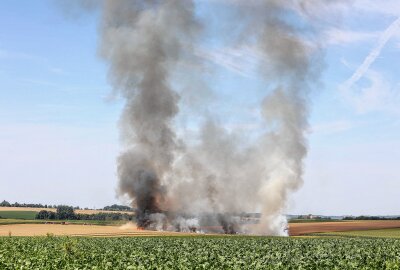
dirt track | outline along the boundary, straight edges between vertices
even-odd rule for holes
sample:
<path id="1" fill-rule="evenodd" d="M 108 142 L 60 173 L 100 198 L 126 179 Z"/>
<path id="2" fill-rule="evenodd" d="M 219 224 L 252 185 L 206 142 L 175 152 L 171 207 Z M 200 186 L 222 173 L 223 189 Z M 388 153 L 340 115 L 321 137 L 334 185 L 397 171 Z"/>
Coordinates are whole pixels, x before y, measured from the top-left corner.
<path id="1" fill-rule="evenodd" d="M 289 236 L 297 236 L 309 234 L 311 233 L 326 232 L 350 231 L 359 230 L 383 229 L 388 228 L 400 228 L 400 221 L 395 220 L 391 221 L 353 221 L 331 222 L 321 222 L 299 223 L 293 223 L 289 224 Z"/>

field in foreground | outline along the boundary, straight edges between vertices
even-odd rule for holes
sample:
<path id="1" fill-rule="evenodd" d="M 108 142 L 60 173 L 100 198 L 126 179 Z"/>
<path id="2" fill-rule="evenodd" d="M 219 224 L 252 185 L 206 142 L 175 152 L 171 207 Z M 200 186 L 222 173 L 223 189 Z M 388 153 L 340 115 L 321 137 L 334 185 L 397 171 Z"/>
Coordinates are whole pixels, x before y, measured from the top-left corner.
<path id="1" fill-rule="evenodd" d="M 187 237 L 117 238 L 91 238 L 43 237 L 0 237 L 0 269 L 400 269 L 400 240 L 392 239 L 330 238 L 277 238 L 255 237 Z"/>

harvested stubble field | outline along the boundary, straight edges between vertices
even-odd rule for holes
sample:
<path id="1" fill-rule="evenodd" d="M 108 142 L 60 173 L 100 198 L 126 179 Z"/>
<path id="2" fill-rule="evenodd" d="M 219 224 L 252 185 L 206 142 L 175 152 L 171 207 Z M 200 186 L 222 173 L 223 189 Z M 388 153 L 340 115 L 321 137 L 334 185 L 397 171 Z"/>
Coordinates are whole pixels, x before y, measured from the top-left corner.
<path id="1" fill-rule="evenodd" d="M 14 236 L 42 236 L 47 234 L 75 236 L 101 236 L 105 237 L 118 236 L 162 235 L 191 235 L 187 233 L 162 232 L 142 230 L 138 230 L 135 225 L 131 224 L 120 226 L 104 226 L 85 224 L 87 225 L 77 224 L 69 224 L 65 225 L 57 224 L 6 224 L 0 226 L 0 236 L 6 236 L 10 234 Z M 346 232 L 396 228 L 400 228 L 400 221 L 347 221 L 345 222 L 330 222 L 308 223 L 299 223 L 289 224 L 289 232 L 290 236 L 301 236 L 319 233 Z"/>
<path id="2" fill-rule="evenodd" d="M 0 236 L 7 236 L 11 234 L 13 236 L 45 236 L 49 234 L 57 236 L 89 236 L 104 237 L 127 236 L 152 236 L 159 235 L 157 236 L 168 235 L 191 235 L 186 233 L 166 232 L 151 231 L 145 230 L 138 230 L 135 225 L 113 226 L 82 225 L 69 224 L 67 225 L 53 224 L 15 224 L 11 225 L 0 225 Z"/>

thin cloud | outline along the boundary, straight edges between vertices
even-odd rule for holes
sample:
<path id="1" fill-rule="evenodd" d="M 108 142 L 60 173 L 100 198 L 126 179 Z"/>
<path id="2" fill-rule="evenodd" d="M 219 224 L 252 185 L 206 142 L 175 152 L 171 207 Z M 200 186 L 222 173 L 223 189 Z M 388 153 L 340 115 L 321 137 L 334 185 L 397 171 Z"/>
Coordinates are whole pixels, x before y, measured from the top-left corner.
<path id="1" fill-rule="evenodd" d="M 400 16 L 400 5 L 398 0 L 387 0 L 383 1 L 369 0 L 356 0 L 353 6 L 356 9 L 370 13 L 376 13 L 385 15 L 390 16 Z"/>
<path id="2" fill-rule="evenodd" d="M 22 52 L 9 51 L 9 50 L 0 49 L 0 59 L 11 59 L 22 60 L 41 61 L 47 61 L 45 58 L 31 54 L 26 53 Z"/>
<path id="3" fill-rule="evenodd" d="M 346 102 L 350 104 L 355 108 L 356 112 L 360 114 L 364 114 L 370 112 L 377 111 L 386 112 L 394 114 L 400 114 L 399 104 L 400 106 L 400 96 L 398 92 L 386 78 L 382 74 L 374 70 L 370 70 L 365 74 L 365 78 L 370 82 L 368 86 L 364 87 L 355 87 L 354 91 L 349 91 L 345 92 L 343 96 Z"/>
<path id="4" fill-rule="evenodd" d="M 32 84 L 44 86 L 56 87 L 60 86 L 58 84 L 48 81 L 44 80 L 34 79 L 21 79 L 20 82 L 26 84 Z"/>
<path id="5" fill-rule="evenodd" d="M 357 69 L 349 79 L 344 82 L 341 86 L 341 92 L 347 92 L 356 82 L 360 80 L 379 56 L 382 50 L 390 39 L 400 30 L 400 17 L 398 17 L 382 34 L 380 37 L 377 45 L 369 54 L 364 60 L 363 62 Z"/>
<path id="6" fill-rule="evenodd" d="M 250 78 L 255 76 L 256 72 L 256 68 L 258 63 L 261 58 L 260 53 L 256 49 L 246 46 L 238 48 L 233 48 L 229 47 L 213 49 L 203 48 L 197 48 L 195 52 L 197 56 L 202 58 L 212 63 L 220 66 L 228 70 L 244 77 Z"/>
<path id="7" fill-rule="evenodd" d="M 61 68 L 55 67 L 51 67 L 50 70 L 50 72 L 55 74 L 58 75 L 68 75 L 68 72 L 67 72 Z"/>
<path id="8" fill-rule="evenodd" d="M 326 31 L 325 31 L 323 35 L 325 40 L 325 44 L 328 45 L 345 45 L 354 43 L 370 41 L 375 39 L 379 37 L 379 32 L 361 32 L 349 30 L 344 30 L 337 28 L 332 28 Z"/>
<path id="9" fill-rule="evenodd" d="M 353 124 L 350 122 L 346 120 L 341 120 L 337 121 L 329 122 L 317 124 L 311 127 L 311 133 L 318 135 L 329 135 L 346 131 L 352 128 L 353 128 Z"/>
<path id="10" fill-rule="evenodd" d="M 46 67 L 47 66 L 49 72 L 59 75 L 68 75 L 68 72 L 59 67 L 57 67 L 51 66 L 50 62 L 47 58 L 32 54 L 23 52 L 13 51 L 8 50 L 0 49 L 0 59 L 8 59 L 13 60 L 30 61 L 39 64 L 40 64 L 41 67 L 45 66 Z"/>

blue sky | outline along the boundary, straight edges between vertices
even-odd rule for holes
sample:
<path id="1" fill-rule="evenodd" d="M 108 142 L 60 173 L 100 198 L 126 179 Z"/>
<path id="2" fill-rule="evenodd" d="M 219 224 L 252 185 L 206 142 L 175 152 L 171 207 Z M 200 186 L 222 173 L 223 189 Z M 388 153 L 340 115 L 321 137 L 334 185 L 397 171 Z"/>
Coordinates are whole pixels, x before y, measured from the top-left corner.
<path id="1" fill-rule="evenodd" d="M 121 100 L 112 96 L 112 89 L 107 80 L 107 66 L 97 55 L 97 14 L 87 14 L 73 19 L 65 16 L 51 1 L 3 0 L 0 6 L 0 200 L 57 204 L 62 203 L 93 207 L 99 207 L 119 201 L 115 196 L 116 178 L 115 159 L 119 151 L 119 143 L 117 123 L 122 106 Z M 312 94 L 309 139 L 309 154 L 306 161 L 304 187 L 291 198 L 289 213 L 339 214 L 399 214 L 400 182 L 400 93 L 399 63 L 400 43 L 400 25 L 395 22 L 400 16 L 400 0 L 390 0 L 380 3 L 370 0 L 355 0 L 352 5 L 338 4 L 334 10 L 322 11 L 323 16 L 327 18 L 320 28 L 325 56 L 320 86 Z M 223 48 L 218 40 L 208 37 L 198 48 L 198 55 L 204 59 L 210 72 L 205 78 L 213 82 L 201 103 L 208 102 L 207 110 L 217 113 L 221 121 L 232 129 L 250 130 L 257 126 L 257 116 L 253 110 L 262 95 L 262 83 L 255 75 L 254 64 L 257 60 L 257 53 L 250 47 Z M 200 0 L 198 13 L 218 25 L 217 10 L 211 12 L 210 5 L 218 5 L 217 1 Z M 195 129 L 195 124 L 182 113 L 178 120 Z M 184 95 L 181 99 L 195 108 L 196 100 Z M 205 108 L 198 108 L 203 114 Z"/>

